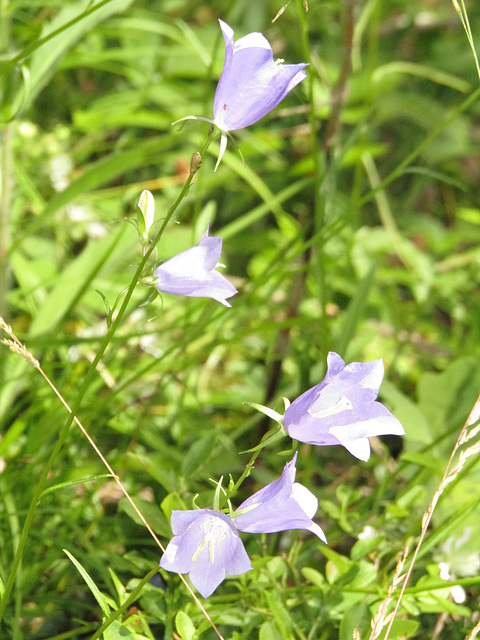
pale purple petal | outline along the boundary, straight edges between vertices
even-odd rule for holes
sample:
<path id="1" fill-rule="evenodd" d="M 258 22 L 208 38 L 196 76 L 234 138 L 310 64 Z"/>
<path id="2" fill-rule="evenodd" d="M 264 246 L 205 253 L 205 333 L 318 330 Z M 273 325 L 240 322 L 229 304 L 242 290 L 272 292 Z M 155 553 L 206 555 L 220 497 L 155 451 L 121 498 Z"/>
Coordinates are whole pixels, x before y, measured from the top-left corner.
<path id="1" fill-rule="evenodd" d="M 354 362 L 346 365 L 339 355 L 332 352 L 327 357 L 328 371 L 323 381 L 297 398 L 285 412 L 283 423 L 286 431 L 291 437 L 300 441 L 321 446 L 342 445 L 355 456 L 362 460 L 368 460 L 370 453 L 369 437 L 388 434 L 401 435 L 405 433 L 401 424 L 382 404 L 376 401 L 384 373 L 383 361 L 379 360 L 365 363 Z"/>
<path id="2" fill-rule="evenodd" d="M 313 523 L 312 519 L 318 507 L 318 502 L 315 496 L 306 488 L 295 482 L 296 470 L 295 466 L 297 453 L 291 461 L 285 465 L 282 476 L 259 491 L 242 503 L 235 513 L 239 513 L 249 507 L 251 508 L 243 514 L 234 517 L 234 523 L 238 530 L 250 533 L 268 533 L 296 529 L 305 529 L 310 531 L 326 542 L 325 535 L 319 526 Z"/>
<path id="3" fill-rule="evenodd" d="M 154 273 L 156 280 L 155 285 L 160 292 L 193 297 L 210 297 L 220 302 L 226 306 L 232 306 L 225 300 L 237 293 L 236 289 L 225 277 L 215 270 L 220 258 L 222 247 L 222 239 L 218 237 L 208 237 L 208 228 L 197 245 L 178 254 L 158 267 Z"/>
<path id="4" fill-rule="evenodd" d="M 175 537 L 169 542 L 160 562 L 160 566 L 165 570 L 184 574 L 188 573 L 192 583 L 205 599 L 210 596 L 227 575 L 237 575 L 245 573 L 251 569 L 251 564 L 242 542 L 230 518 L 222 513 L 206 509 L 191 511 L 172 511 L 171 526 Z"/>
<path id="5" fill-rule="evenodd" d="M 280 103 L 292 89 L 306 77 L 305 68 L 307 63 L 288 65 L 274 62 L 271 47 L 263 35 L 259 33 L 251 33 L 234 43 L 233 38 L 234 32 L 227 24 L 219 20 L 225 42 L 225 56 L 224 67 L 216 91 L 214 103 L 214 124 L 224 131 L 232 131 L 247 127 L 260 119 Z"/>

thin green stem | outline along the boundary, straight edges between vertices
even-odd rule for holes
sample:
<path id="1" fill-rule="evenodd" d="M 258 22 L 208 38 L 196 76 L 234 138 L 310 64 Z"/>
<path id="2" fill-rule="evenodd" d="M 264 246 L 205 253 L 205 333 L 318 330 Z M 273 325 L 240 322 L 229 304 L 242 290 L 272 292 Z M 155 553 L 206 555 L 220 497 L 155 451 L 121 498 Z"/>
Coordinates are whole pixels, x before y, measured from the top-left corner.
<path id="1" fill-rule="evenodd" d="M 452 111 L 449 117 L 442 120 L 439 125 L 435 127 L 431 134 L 426 137 L 392 172 L 377 185 L 359 200 L 355 203 L 355 207 L 359 209 L 374 198 L 377 193 L 381 191 L 399 177 L 403 176 L 405 171 L 440 134 L 465 111 L 477 101 L 480 96 L 480 87 L 477 87 L 463 103 Z"/>
<path id="2" fill-rule="evenodd" d="M 234 496 L 243 482 L 250 474 L 256 460 L 263 448 L 272 442 L 277 440 L 285 435 L 283 428 L 282 427 L 279 431 L 274 428 L 265 434 L 260 443 L 255 449 L 243 472 L 231 490 L 230 489 L 221 504 L 220 507 L 233 496 Z M 264 444 L 262 447 L 262 441 Z"/>
<path id="3" fill-rule="evenodd" d="M 0 173 L 1 177 L 0 188 L 0 316 L 6 317 L 6 298 L 8 271 L 7 273 L 7 258 L 9 246 L 9 233 L 12 179 L 12 128 L 8 123 L 3 129 L 1 135 L 1 158 Z M 0 54 L 8 52 L 10 36 L 10 27 L 8 5 L 8 0 L 0 0 Z M 0 91 L 4 99 L 3 109 L 7 109 L 7 96 L 9 95 L 8 78 L 4 74 Z"/>
<path id="4" fill-rule="evenodd" d="M 200 166 L 197 156 L 197 162 L 195 166 L 191 166 L 190 174 L 177 199 L 168 211 L 166 216 L 156 237 L 140 262 L 125 295 L 117 316 L 101 344 L 94 360 L 88 370 L 76 399 L 72 406 L 72 410 L 63 426 L 53 450 L 39 477 L 21 533 L 18 547 L 14 557 L 8 581 L 5 586 L 5 591 L 0 606 L 0 621 L 2 620 L 22 557 L 25 545 L 39 499 L 44 489 L 50 471 L 67 437 L 70 428 L 79 410 L 96 368 L 112 339 L 122 320 L 137 284 L 143 273 L 148 260 L 161 238 L 168 223 L 182 201 L 187 195 L 194 177 Z M 204 154 L 211 142 L 211 137 L 209 136 L 200 153 L 200 158 Z"/>
<path id="5" fill-rule="evenodd" d="M 314 72 L 312 64 L 307 72 L 307 93 L 309 105 L 309 114 L 310 135 L 312 146 L 311 150 L 314 172 L 314 224 L 307 227 L 307 241 L 309 236 L 316 235 L 325 226 L 325 209 L 322 197 L 322 164 L 320 160 L 320 150 L 317 129 L 317 120 L 315 114 L 314 83 Z M 323 242 L 318 242 L 312 254 L 312 265 L 317 285 L 318 299 L 321 312 L 319 319 L 319 336 L 321 350 L 325 352 L 326 323 L 325 308 L 326 304 L 325 289 L 325 276 Z M 301 28 L 301 38 L 304 58 L 307 63 L 311 61 L 307 14 L 302 0 L 297 0 L 297 7 Z"/>
<path id="6" fill-rule="evenodd" d="M 12 128 L 9 123 L 2 131 L 1 154 L 1 181 L 0 188 L 1 192 L 0 199 L 0 316 L 7 317 L 6 308 L 6 297 L 8 282 L 8 278 L 7 259 L 9 247 L 9 240 L 10 236 L 9 232 L 11 199 L 11 182 L 12 178 L 11 173 L 12 149 Z"/>
<path id="7" fill-rule="evenodd" d="M 102 1 L 86 10 L 82 13 L 45 36 L 35 41 L 31 44 L 23 49 L 14 57 L 6 61 L 0 63 L 0 70 L 13 66 L 18 65 L 31 55 L 34 51 L 50 40 L 58 35 L 89 15 L 93 13 L 113 0 L 102 0 Z"/>

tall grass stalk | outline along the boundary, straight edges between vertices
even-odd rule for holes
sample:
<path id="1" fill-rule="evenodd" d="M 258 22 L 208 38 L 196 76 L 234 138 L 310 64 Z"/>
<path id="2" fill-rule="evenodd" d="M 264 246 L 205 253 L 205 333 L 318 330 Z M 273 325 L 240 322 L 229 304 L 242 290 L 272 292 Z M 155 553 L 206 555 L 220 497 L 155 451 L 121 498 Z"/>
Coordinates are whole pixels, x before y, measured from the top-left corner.
<path id="1" fill-rule="evenodd" d="M 468 442 L 480 432 L 480 425 L 477 424 L 480 419 L 480 395 L 479 395 L 462 429 L 449 458 L 444 474 L 427 510 L 422 517 L 422 527 L 419 539 L 406 573 L 402 574 L 403 568 L 408 552 L 408 544 L 405 548 L 404 552 L 397 566 L 393 580 L 386 597 L 380 606 L 372 622 L 372 631 L 368 640 L 375 640 L 380 634 L 383 627 L 388 624 L 384 638 L 387 640 L 401 603 L 402 598 L 419 552 L 425 537 L 436 506 L 442 494 L 447 486 L 456 480 L 463 468 L 467 459 L 480 453 L 480 440 L 460 453 L 458 460 L 454 465 L 454 459 L 460 447 Z M 387 607 L 392 598 L 393 592 L 400 583 L 402 585 L 394 608 L 391 614 L 386 615 Z"/>
<path id="2" fill-rule="evenodd" d="M 166 550 L 132 498 L 119 477 L 114 471 L 94 441 L 83 426 L 59 391 L 43 370 L 38 360 L 30 353 L 26 347 L 16 336 L 9 325 L 0 316 L 0 328 L 8 334 L 10 339 L 1 341 L 13 352 L 19 355 L 32 364 L 42 376 L 57 397 L 69 413 L 72 419 L 79 428 L 118 486 L 162 552 Z M 127 600 L 92 637 L 92 640 L 99 637 L 102 631 L 110 625 L 130 603 L 135 600 L 144 584 L 157 572 L 156 568 L 151 571 Z M 182 574 L 177 574 L 198 606 L 209 622 L 219 638 L 223 638 L 215 625 Z M 6 598 L 8 583 L 1 603 Z M 19 539 L 17 549 L 18 553 Z"/>
<path id="3" fill-rule="evenodd" d="M 44 490 L 48 476 L 63 445 L 73 422 L 78 425 L 133 507 L 161 549 L 165 550 L 160 542 L 136 506 L 123 485 L 95 444 L 76 417 L 81 406 L 85 394 L 103 355 L 121 322 L 136 286 L 144 271 L 147 262 L 161 238 L 168 223 L 179 206 L 188 193 L 194 177 L 201 166 L 201 158 L 210 145 L 212 139 L 209 135 L 200 153 L 193 156 L 189 175 L 177 199 L 170 208 L 156 236 L 140 262 L 129 286 L 117 315 L 102 343 L 88 371 L 72 408 L 66 402 L 42 370 L 39 363 L 19 340 L 14 335 L 11 328 L 2 318 L 0 322 L 0 327 L 10 335 L 10 340 L 4 341 L 7 346 L 30 362 L 43 376 L 67 409 L 69 413 L 69 417 L 62 428 L 54 447 L 40 475 L 26 516 L 3 595 L 0 605 L 0 622 L 2 619 L 14 584 L 37 505 Z M 220 638 L 222 637 L 204 609 L 182 576 L 180 577 Z"/>

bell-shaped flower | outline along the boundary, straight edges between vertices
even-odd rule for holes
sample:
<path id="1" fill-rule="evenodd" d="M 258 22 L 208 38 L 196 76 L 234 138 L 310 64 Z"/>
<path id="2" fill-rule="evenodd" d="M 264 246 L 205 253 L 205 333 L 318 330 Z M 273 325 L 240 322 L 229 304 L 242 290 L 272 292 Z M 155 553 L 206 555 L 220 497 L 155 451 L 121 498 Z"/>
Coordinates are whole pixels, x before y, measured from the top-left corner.
<path id="1" fill-rule="evenodd" d="M 236 529 L 228 516 L 220 512 L 206 509 L 185 511 L 172 511 L 171 520 L 171 525 L 174 536 L 170 541 L 160 561 L 160 567 L 168 571 L 189 575 L 192 583 L 204 598 L 208 598 L 215 590 L 227 575 L 234 576 L 245 573 L 252 569 L 251 563 Z"/>
<path id="2" fill-rule="evenodd" d="M 218 237 L 210 237 L 208 228 L 197 245 L 180 253 L 157 267 L 154 273 L 156 278 L 155 285 L 160 292 L 193 297 L 207 297 L 212 298 L 228 307 L 232 306 L 225 300 L 236 294 L 237 290 L 225 277 L 215 270 L 219 263 L 222 247 L 222 239 Z"/>
<path id="3" fill-rule="evenodd" d="M 366 462 L 370 456 L 370 448 L 369 437 L 389 434 L 404 435 L 405 431 L 400 423 L 381 403 L 376 400 L 384 374 L 383 361 L 380 359 L 365 363 L 354 362 L 347 365 L 337 353 L 329 352 L 327 359 L 328 371 L 323 381 L 300 396 L 287 408 L 283 420 L 284 428 L 289 436 L 302 442 L 322 446 L 343 445 L 352 455 Z"/>
<path id="4" fill-rule="evenodd" d="M 223 70 L 215 94 L 213 113 L 213 120 L 199 116 L 188 116 L 182 119 L 198 119 L 210 122 L 221 130 L 220 151 L 216 169 L 227 146 L 227 132 L 241 129 L 249 126 L 259 120 L 277 106 L 306 76 L 305 68 L 309 63 L 289 64 L 285 65 L 282 60 L 274 61 L 271 45 L 260 32 L 253 32 L 234 42 L 234 32 L 231 27 L 221 20 L 219 20 L 225 43 L 225 57 Z"/>
<path id="5" fill-rule="evenodd" d="M 300 484 L 295 482 L 297 453 L 294 458 L 285 465 L 282 476 L 257 492 L 241 504 L 232 517 L 237 530 L 250 533 L 269 533 L 297 529 L 304 529 L 310 531 L 319 537 L 322 541 L 327 542 L 325 535 L 321 528 L 311 520 L 318 509 L 318 500 L 307 488 Z"/>

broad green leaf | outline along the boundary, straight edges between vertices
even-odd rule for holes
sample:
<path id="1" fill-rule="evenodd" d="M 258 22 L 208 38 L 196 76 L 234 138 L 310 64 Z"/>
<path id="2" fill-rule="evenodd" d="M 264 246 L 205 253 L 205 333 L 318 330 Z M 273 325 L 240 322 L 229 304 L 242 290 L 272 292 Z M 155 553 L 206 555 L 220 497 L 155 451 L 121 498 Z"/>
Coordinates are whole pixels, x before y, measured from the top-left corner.
<path id="1" fill-rule="evenodd" d="M 320 572 L 315 569 L 308 567 L 303 567 L 301 571 L 304 577 L 315 585 L 319 589 L 324 592 L 325 592 L 330 588 L 324 576 Z"/>
<path id="2" fill-rule="evenodd" d="M 386 403 L 389 409 L 402 424 L 406 432 L 404 437 L 406 445 L 409 451 L 414 448 L 418 448 L 418 443 L 423 444 L 431 444 L 433 436 L 432 431 L 432 427 L 419 406 L 387 380 L 384 380 L 380 391 L 381 397 Z"/>
<path id="3" fill-rule="evenodd" d="M 415 634 L 420 625 L 420 621 L 409 619 L 401 619 L 397 617 L 394 621 L 388 637 L 389 640 L 405 640 Z M 387 626 L 385 626 L 380 635 L 380 640 L 384 640 L 386 632 Z"/>
<path id="4" fill-rule="evenodd" d="M 121 239 L 125 234 L 126 226 L 121 226 L 115 234 L 111 234 L 99 240 L 91 240 L 84 250 L 60 275 L 53 289 L 42 305 L 30 328 L 30 336 L 38 336 L 50 332 L 58 325 L 81 298 L 103 266 L 120 244 L 125 245 L 129 237 Z"/>
<path id="5" fill-rule="evenodd" d="M 180 636 L 182 640 L 192 640 L 195 636 L 196 630 L 194 625 L 190 617 L 183 611 L 179 611 L 175 617 L 175 621 L 176 629 Z"/>
<path id="6" fill-rule="evenodd" d="M 139 636 L 135 634 L 129 629 L 123 625 L 118 620 L 114 620 L 105 630 L 103 634 L 104 640 L 139 640 Z"/>
<path id="7" fill-rule="evenodd" d="M 329 547 L 322 545 L 319 549 L 328 560 L 337 570 L 336 574 L 345 574 L 352 566 L 352 561 L 348 558 L 338 553 Z"/>
<path id="8" fill-rule="evenodd" d="M 353 546 L 350 554 L 353 561 L 357 561 L 363 558 L 371 552 L 379 549 L 380 545 L 385 538 L 384 534 L 368 538 L 358 539 L 356 543 Z"/>

